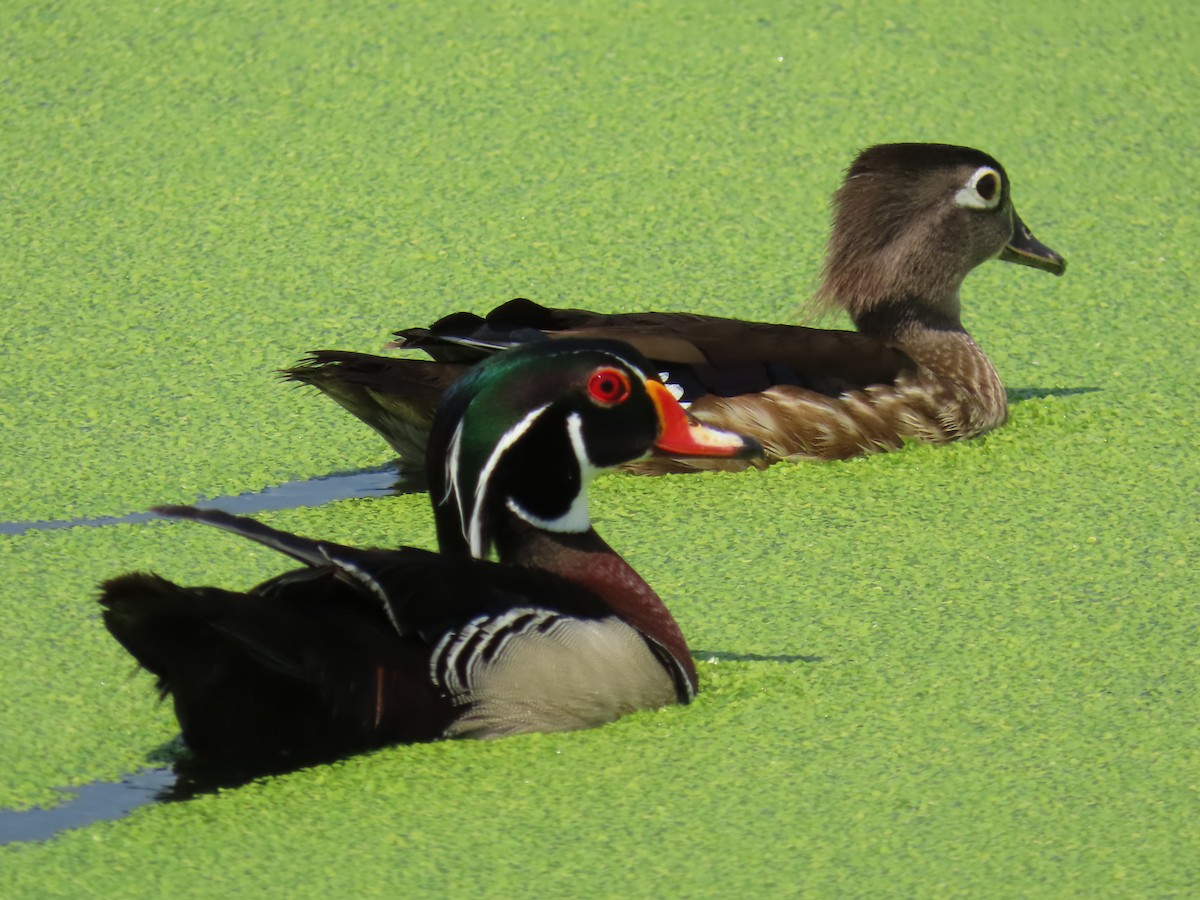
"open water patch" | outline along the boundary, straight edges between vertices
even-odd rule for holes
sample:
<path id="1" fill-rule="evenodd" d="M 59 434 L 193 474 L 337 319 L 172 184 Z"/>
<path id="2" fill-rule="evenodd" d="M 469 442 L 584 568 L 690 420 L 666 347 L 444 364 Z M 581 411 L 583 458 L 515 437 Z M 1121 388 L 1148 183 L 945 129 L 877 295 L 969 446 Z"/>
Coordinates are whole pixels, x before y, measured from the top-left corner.
<path id="1" fill-rule="evenodd" d="M 268 511 L 317 506 L 338 500 L 386 496 L 412 489 L 402 470 L 393 463 L 368 469 L 326 475 L 306 480 L 289 482 L 239 494 L 198 500 L 194 505 L 203 508 L 215 508 L 231 513 L 245 515 Z M 36 530 L 52 530 L 76 527 L 98 527 L 111 525 L 144 523 L 159 518 L 152 512 L 136 512 L 121 516 L 83 517 L 74 519 L 0 522 L 0 535 L 14 535 Z"/>
<path id="2" fill-rule="evenodd" d="M 95 782 L 77 787 L 59 789 L 70 795 L 66 802 L 49 808 L 38 807 L 26 810 L 0 810 L 0 845 L 22 842 L 45 841 L 65 831 L 79 828 L 98 822 L 123 818 L 139 807 L 169 799 L 177 778 L 175 771 L 168 767 L 157 767 L 127 775 L 117 782 Z"/>

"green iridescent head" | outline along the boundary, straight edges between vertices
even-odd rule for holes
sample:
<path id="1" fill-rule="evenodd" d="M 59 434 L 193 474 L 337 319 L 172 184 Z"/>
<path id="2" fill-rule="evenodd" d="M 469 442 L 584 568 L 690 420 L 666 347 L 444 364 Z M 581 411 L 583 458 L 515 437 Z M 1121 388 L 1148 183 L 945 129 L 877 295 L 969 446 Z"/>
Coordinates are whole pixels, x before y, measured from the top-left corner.
<path id="1" fill-rule="evenodd" d="M 634 348 L 617 341 L 563 339 L 549 340 L 500 353 L 480 363 L 449 390 L 438 409 L 430 435 L 427 459 L 430 489 L 442 552 L 487 557 L 494 543 L 496 530 L 510 516 L 547 531 L 582 532 L 590 528 L 587 504 L 587 484 L 601 470 L 643 457 L 657 449 L 675 456 L 743 457 L 761 452 L 753 440 L 702 425 L 689 417 L 665 388 L 648 362 Z"/>

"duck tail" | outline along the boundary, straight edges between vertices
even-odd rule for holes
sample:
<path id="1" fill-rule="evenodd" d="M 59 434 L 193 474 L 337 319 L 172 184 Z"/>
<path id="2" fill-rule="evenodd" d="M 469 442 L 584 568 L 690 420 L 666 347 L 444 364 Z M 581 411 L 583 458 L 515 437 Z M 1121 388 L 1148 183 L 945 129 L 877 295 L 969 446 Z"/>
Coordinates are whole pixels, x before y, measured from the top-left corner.
<path id="1" fill-rule="evenodd" d="M 182 505 L 166 505 L 151 508 L 153 513 L 167 518 L 192 520 L 216 527 L 264 545 L 309 566 L 318 567 L 329 564 L 331 552 L 344 549 L 340 545 L 316 541 L 270 527 L 249 517 L 235 515 L 218 510 Z"/>
<path id="2" fill-rule="evenodd" d="M 466 312 L 457 312 L 443 317 L 427 328 L 409 328 L 394 332 L 395 339 L 387 346 L 399 349 L 421 349 L 437 362 L 473 364 L 499 351 L 548 339 L 547 333 L 570 326 L 563 318 L 568 311 L 553 310 L 524 298 L 516 298 L 495 308 L 485 317 Z"/>
<path id="3" fill-rule="evenodd" d="M 446 366 L 427 360 L 397 358 L 343 351 L 317 350 L 296 365 L 281 372 L 283 379 L 315 387 L 380 434 L 399 455 L 406 471 L 424 473 L 425 448 L 434 413 L 443 393 L 465 370 L 465 366 Z"/>
<path id="4" fill-rule="evenodd" d="M 201 684 L 228 640 L 213 624 L 227 617 L 239 595 L 213 588 L 183 588 L 155 574 L 136 572 L 117 577 L 102 583 L 99 600 L 104 624 L 113 637 L 134 657 L 140 666 L 156 676 L 161 697 L 175 692 L 181 682 Z"/>

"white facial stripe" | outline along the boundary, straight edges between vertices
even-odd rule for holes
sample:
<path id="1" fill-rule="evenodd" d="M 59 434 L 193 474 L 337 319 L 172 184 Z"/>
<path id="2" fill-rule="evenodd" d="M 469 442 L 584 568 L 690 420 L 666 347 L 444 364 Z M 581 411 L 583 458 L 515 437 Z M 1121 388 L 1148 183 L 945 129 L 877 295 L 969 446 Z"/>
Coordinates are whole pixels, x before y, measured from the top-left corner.
<path id="1" fill-rule="evenodd" d="M 485 554 L 482 533 L 482 518 L 483 500 L 486 494 L 490 477 L 502 456 L 533 424 L 550 405 L 546 404 L 531 411 L 503 435 L 492 451 L 479 475 L 474 494 L 470 520 L 465 534 L 472 556 L 482 559 Z M 460 522 L 467 524 L 464 518 L 460 506 Z"/>
<path id="2" fill-rule="evenodd" d="M 462 494 L 458 481 L 463 420 L 460 420 L 454 432 L 448 445 L 445 467 L 445 494 L 440 502 L 444 503 L 453 495 L 455 499 L 460 522 L 464 521 L 464 512 L 462 504 Z"/>
<path id="3" fill-rule="evenodd" d="M 562 533 L 584 533 L 590 528 L 590 517 L 586 491 L 581 491 L 573 500 L 567 512 L 557 519 L 543 519 L 519 506 L 514 499 L 509 498 L 506 504 L 508 509 L 520 518 L 538 528 L 548 531 Z"/>
<path id="4" fill-rule="evenodd" d="M 573 451 L 580 468 L 581 476 L 581 483 L 584 490 L 599 473 L 601 469 L 595 467 L 588 456 L 582 433 L 582 419 L 579 413 L 571 413 L 567 419 L 568 431 Z"/>
<path id="5" fill-rule="evenodd" d="M 543 519 L 522 508 L 512 498 L 508 498 L 506 505 L 510 511 L 536 527 L 555 532 L 583 533 L 591 527 L 588 500 L 588 487 L 601 470 L 593 465 L 587 454 L 582 432 L 582 419 L 578 413 L 573 413 L 567 417 L 567 424 L 571 445 L 579 467 L 581 478 L 580 488 L 567 511 L 564 515 L 556 519 Z"/>

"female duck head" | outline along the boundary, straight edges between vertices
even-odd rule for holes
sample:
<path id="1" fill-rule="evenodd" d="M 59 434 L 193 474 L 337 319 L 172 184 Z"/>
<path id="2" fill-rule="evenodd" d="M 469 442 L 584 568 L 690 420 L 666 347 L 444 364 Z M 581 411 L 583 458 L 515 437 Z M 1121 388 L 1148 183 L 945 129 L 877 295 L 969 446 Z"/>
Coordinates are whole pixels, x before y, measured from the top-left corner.
<path id="1" fill-rule="evenodd" d="M 587 485 L 600 470 L 643 457 L 657 448 L 672 455 L 744 457 L 762 453 L 753 440 L 701 424 L 689 417 L 660 382 L 650 364 L 634 348 L 620 342 L 588 339 L 559 339 L 519 347 L 484 360 L 454 385 L 440 403 L 430 434 L 426 461 L 441 550 L 486 558 L 504 521 L 513 517 L 544 531 L 583 532 L 591 529 L 587 506 Z"/>
<path id="2" fill-rule="evenodd" d="M 861 152 L 847 171 L 845 181 L 834 197 L 834 218 L 819 305 L 846 309 L 854 319 L 894 300 L 941 311 L 957 318 L 959 289 L 968 272 L 988 259 L 997 258 L 1063 274 L 1066 265 L 1061 256 L 1036 240 L 1013 209 L 1009 178 L 1000 163 L 988 154 L 972 148 L 949 145 L 912 143 L 877 145 Z"/>

